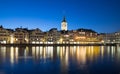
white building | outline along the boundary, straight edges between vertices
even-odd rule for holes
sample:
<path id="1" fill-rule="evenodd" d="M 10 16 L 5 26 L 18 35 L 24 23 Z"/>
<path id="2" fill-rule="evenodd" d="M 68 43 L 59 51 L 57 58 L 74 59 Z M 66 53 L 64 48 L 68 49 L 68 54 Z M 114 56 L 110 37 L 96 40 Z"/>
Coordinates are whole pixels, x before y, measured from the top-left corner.
<path id="1" fill-rule="evenodd" d="M 60 32 L 56 29 L 58 28 L 54 28 L 50 29 L 47 33 L 47 41 L 50 42 L 57 42 L 60 38 Z"/>
<path id="2" fill-rule="evenodd" d="M 34 44 L 38 44 L 43 43 L 44 39 L 44 34 L 41 30 L 37 28 L 38 29 L 31 30 L 30 35 L 30 41 L 29 39 L 30 43 Z"/>
<path id="3" fill-rule="evenodd" d="M 16 28 L 14 33 L 13 34 L 14 38 L 13 36 L 14 40 L 14 43 L 29 43 L 29 34 L 26 28 Z"/>
<path id="4" fill-rule="evenodd" d="M 116 43 L 120 43 L 120 32 L 115 32 L 115 41 Z"/>
<path id="5" fill-rule="evenodd" d="M 11 32 L 9 28 L 9 30 L 4 28 L 1 26 L 0 27 L 0 43 L 4 44 L 12 42 L 10 40 L 10 34 L 13 32 Z"/>

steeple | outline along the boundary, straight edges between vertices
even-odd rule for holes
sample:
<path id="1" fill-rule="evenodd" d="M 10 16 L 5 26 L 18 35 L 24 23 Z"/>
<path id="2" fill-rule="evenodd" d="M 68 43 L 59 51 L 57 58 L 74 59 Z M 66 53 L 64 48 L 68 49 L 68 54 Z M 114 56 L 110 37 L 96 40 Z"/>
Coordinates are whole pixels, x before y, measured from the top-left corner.
<path id="1" fill-rule="evenodd" d="M 63 20 L 62 22 L 66 22 L 66 19 L 64 15 Z"/>

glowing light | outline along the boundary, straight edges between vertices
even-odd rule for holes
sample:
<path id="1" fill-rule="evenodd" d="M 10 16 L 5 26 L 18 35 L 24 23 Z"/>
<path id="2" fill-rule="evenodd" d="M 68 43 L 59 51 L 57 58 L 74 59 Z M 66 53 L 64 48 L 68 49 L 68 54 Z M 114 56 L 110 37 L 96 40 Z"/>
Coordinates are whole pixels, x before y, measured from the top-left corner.
<path id="1" fill-rule="evenodd" d="M 0 47 L 0 51 L 2 51 L 0 53 L 3 57 L 3 61 L 5 61 L 6 55 L 6 47 Z"/>
<path id="2" fill-rule="evenodd" d="M 87 37 L 76 37 L 76 39 L 85 39 Z"/>
<path id="3" fill-rule="evenodd" d="M 17 37 L 16 40 L 17 41 L 18 41 Z"/>
<path id="4" fill-rule="evenodd" d="M 32 56 L 36 57 L 35 56 L 35 47 L 32 47 Z"/>
<path id="5" fill-rule="evenodd" d="M 57 42 L 58 45 L 60 42 Z"/>
<path id="6" fill-rule="evenodd" d="M 14 62 L 14 49 L 15 48 L 11 47 L 10 52 L 10 61 L 12 65 Z"/>
<path id="7" fill-rule="evenodd" d="M 101 46 L 101 54 L 103 58 L 104 52 L 104 46 Z"/>
<path id="8" fill-rule="evenodd" d="M 14 42 L 14 38 L 12 34 L 11 36 L 11 40 L 10 43 L 13 43 Z"/>
<path id="9" fill-rule="evenodd" d="M 57 50 L 57 54 L 59 57 L 60 51 L 60 47 L 58 45 Z"/>
<path id="10" fill-rule="evenodd" d="M 35 41 L 33 41 L 32 44 L 35 44 Z"/>
<path id="11" fill-rule="evenodd" d="M 3 43 L 6 44 L 6 41 L 4 39 Z"/>
<path id="12" fill-rule="evenodd" d="M 43 42 L 40 42 L 40 44 L 43 44 Z"/>
<path id="13" fill-rule="evenodd" d="M 77 48 L 76 53 L 77 62 L 80 63 L 85 64 L 86 62 L 86 49 L 83 47 L 77 47 L 76 50 Z"/>
<path id="14" fill-rule="evenodd" d="M 16 62 L 18 62 L 18 47 L 16 47 L 15 52 Z"/>
<path id="15" fill-rule="evenodd" d="M 28 44 L 28 38 L 25 38 L 25 40 Z"/>
<path id="16" fill-rule="evenodd" d="M 66 48 L 65 59 L 65 65 L 68 66 L 69 64 L 69 60 L 68 62 L 69 59 L 69 55 L 68 57 L 69 53 L 69 50 L 67 46 Z"/>
<path id="17" fill-rule="evenodd" d="M 100 41 L 103 43 L 104 43 L 104 40 Z"/>
<path id="18" fill-rule="evenodd" d="M 39 44 L 39 42 L 36 42 L 36 44 Z"/>
<path id="19" fill-rule="evenodd" d="M 40 58 L 42 58 L 43 47 L 41 45 L 40 48 Z"/>
<path id="20" fill-rule="evenodd" d="M 36 54 L 37 60 L 39 58 L 39 54 L 40 50 L 39 51 L 39 46 L 37 46 L 36 49 Z"/>
<path id="21" fill-rule="evenodd" d="M 47 52 L 48 56 L 49 57 L 53 58 L 53 47 L 49 46 L 51 47 L 48 47 L 47 51 L 48 50 Z"/>
<path id="22" fill-rule="evenodd" d="M 63 41 L 63 39 L 61 37 L 60 40 L 61 44 Z"/>

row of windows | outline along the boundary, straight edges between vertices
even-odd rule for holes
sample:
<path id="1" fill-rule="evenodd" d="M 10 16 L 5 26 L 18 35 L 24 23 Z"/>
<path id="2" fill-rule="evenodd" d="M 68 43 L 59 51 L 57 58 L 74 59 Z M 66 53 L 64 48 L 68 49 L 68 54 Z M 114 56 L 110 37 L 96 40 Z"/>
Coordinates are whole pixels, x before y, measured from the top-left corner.
<path id="1" fill-rule="evenodd" d="M 29 39 L 34 41 L 35 40 L 36 41 L 41 40 L 43 39 L 37 39 L 39 38 L 35 39 Z"/>
<path id="2" fill-rule="evenodd" d="M 41 37 L 45 37 L 43 36 L 29 36 L 32 37 L 38 38 Z"/>
<path id="3" fill-rule="evenodd" d="M 27 35 L 25 34 L 19 34 L 15 33 L 15 35 Z"/>
<path id="4" fill-rule="evenodd" d="M 15 36 L 15 38 L 25 38 L 25 36 Z"/>
<path id="5" fill-rule="evenodd" d="M 8 38 L 0 38 L 0 40 L 8 40 Z"/>

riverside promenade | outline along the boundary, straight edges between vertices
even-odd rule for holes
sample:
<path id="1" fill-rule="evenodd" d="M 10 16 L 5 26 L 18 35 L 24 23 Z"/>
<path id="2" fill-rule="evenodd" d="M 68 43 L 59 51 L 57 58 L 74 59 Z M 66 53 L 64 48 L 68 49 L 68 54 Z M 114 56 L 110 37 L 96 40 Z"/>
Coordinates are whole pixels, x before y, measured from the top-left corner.
<path id="1" fill-rule="evenodd" d="M 61 44 L 26 44 L 20 43 L 22 44 L 0 44 L 0 46 L 116 46 L 118 44 L 116 43 L 95 43 L 81 44 L 71 44 L 67 43 Z"/>

